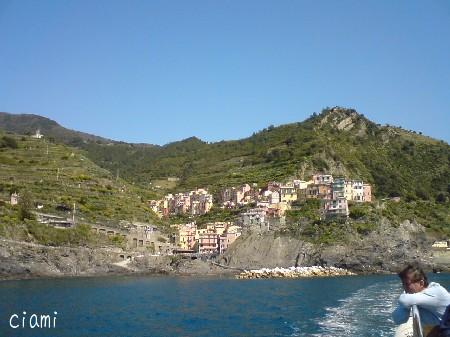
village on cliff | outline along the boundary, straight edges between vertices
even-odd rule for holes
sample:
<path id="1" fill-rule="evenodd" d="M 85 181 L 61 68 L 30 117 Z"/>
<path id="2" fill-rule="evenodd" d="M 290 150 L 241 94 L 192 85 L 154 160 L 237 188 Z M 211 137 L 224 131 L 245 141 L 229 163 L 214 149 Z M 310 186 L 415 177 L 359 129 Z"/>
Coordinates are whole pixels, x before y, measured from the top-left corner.
<path id="1" fill-rule="evenodd" d="M 244 184 L 238 187 L 229 187 L 221 190 L 217 199 L 217 203 L 221 208 L 234 209 L 250 205 L 255 207 L 246 208 L 239 215 L 235 222 L 218 222 L 207 224 L 205 228 L 199 228 L 194 221 L 187 223 L 171 225 L 175 232 L 172 242 L 176 247 L 175 252 L 182 253 L 217 254 L 223 253 L 241 234 L 245 230 L 251 230 L 268 231 L 272 228 L 281 228 L 285 223 L 285 212 L 291 208 L 292 203 L 298 200 L 317 199 L 321 200 L 321 217 L 325 218 L 336 217 L 349 217 L 348 201 L 359 202 L 372 202 L 371 185 L 361 180 L 350 180 L 340 177 L 335 178 L 329 174 L 318 173 L 313 175 L 309 181 L 293 179 L 284 183 L 270 182 L 262 188 L 258 188 L 256 184 Z M 149 200 L 149 207 L 162 218 L 180 214 L 196 216 L 208 213 L 214 205 L 213 196 L 205 189 L 199 189 L 183 193 L 169 194 L 160 200 Z"/>

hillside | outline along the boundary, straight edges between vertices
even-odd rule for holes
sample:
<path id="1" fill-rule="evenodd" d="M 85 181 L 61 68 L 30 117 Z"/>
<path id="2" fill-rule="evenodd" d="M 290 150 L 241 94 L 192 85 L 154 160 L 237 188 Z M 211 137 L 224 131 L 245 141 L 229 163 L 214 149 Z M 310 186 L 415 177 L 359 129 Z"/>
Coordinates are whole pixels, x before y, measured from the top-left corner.
<path id="1" fill-rule="evenodd" d="M 30 114 L 11 114 L 4 112 L 0 112 L 0 129 L 22 135 L 32 135 L 39 129 L 47 138 L 63 144 L 75 146 L 81 146 L 88 142 L 95 142 L 108 144 L 109 143 L 113 143 L 114 141 L 97 136 L 81 132 L 68 129 L 63 127 L 53 120 L 38 115 Z"/>
<path id="2" fill-rule="evenodd" d="M 39 129 L 46 139 L 56 143 L 62 144 L 87 150 L 86 155 L 92 159 L 100 166 L 107 169 L 112 172 L 117 173 L 131 181 L 139 181 L 138 179 L 134 179 L 136 172 L 140 171 L 141 161 L 151 157 L 160 146 L 148 144 L 132 144 L 116 141 L 66 128 L 58 124 L 57 122 L 42 116 L 31 114 L 12 114 L 4 112 L 0 112 L 0 130 L 21 135 L 33 135 Z"/>
<path id="3" fill-rule="evenodd" d="M 249 138 L 233 141 L 225 141 L 209 144 L 196 138 L 192 138 L 153 149 L 151 155 L 147 154 L 141 149 L 131 147 L 129 151 L 118 151 L 118 146 L 111 146 L 96 144 L 87 144 L 87 151 L 90 158 L 103 167 L 119 169 L 123 172 L 127 172 L 127 177 L 146 184 L 155 179 L 173 176 L 180 177 L 178 190 L 202 186 L 208 186 L 214 189 L 246 182 L 264 183 L 271 180 L 282 180 L 291 176 L 307 179 L 309 175 L 316 171 L 321 171 L 353 178 L 360 178 L 374 185 L 374 195 L 379 198 L 397 196 L 412 200 L 448 197 L 450 177 L 450 148 L 447 143 L 396 127 L 376 125 L 354 110 L 337 108 L 324 110 L 321 114 L 315 115 L 303 122 L 268 128 L 254 134 Z"/>
<path id="4" fill-rule="evenodd" d="M 27 136 L 9 135 L 0 134 L 0 199 L 9 200 L 10 193 L 17 192 L 22 195 L 27 194 L 27 198 L 32 200 L 33 205 L 42 204 L 41 212 L 69 216 L 75 202 L 76 207 L 76 219 L 78 223 L 92 223 L 99 222 L 117 226 L 121 220 L 130 221 L 147 221 L 154 222 L 158 219 L 147 207 L 145 201 L 154 197 L 154 195 L 121 179 L 117 179 L 108 171 L 99 167 L 87 158 L 82 151 L 59 144 L 55 144 L 42 139 L 36 139 Z M 0 210 L 2 224 L 17 222 L 16 215 L 6 204 L 2 204 Z"/>
<path id="5" fill-rule="evenodd" d="M 161 193 L 204 186 L 216 190 L 222 187 L 248 182 L 265 183 L 271 180 L 281 180 L 294 176 L 305 179 L 312 173 L 318 171 L 362 179 L 374 185 L 373 193 L 379 198 L 398 196 L 411 200 L 421 199 L 426 200 L 445 199 L 449 197 L 450 168 L 450 147 L 447 143 L 396 127 L 375 124 L 353 109 L 337 108 L 326 108 L 319 114 L 314 114 L 304 122 L 283 125 L 276 127 L 271 126 L 245 139 L 212 143 L 204 142 L 194 137 L 162 146 L 108 142 L 103 139 L 97 141 L 91 136 L 74 143 L 86 151 L 86 156 L 98 165 L 131 182 L 135 182 L 146 188 L 169 177 L 180 177 L 177 186 L 168 186 L 156 192 Z M 46 128 L 30 115 L 7 115 L 9 122 L 5 124 L 5 114 L 0 114 L 0 129 L 23 133 L 40 127 L 43 133 L 48 132 L 52 138 L 60 127 L 45 119 L 53 128 Z M 64 137 L 65 144 L 71 138 Z"/>

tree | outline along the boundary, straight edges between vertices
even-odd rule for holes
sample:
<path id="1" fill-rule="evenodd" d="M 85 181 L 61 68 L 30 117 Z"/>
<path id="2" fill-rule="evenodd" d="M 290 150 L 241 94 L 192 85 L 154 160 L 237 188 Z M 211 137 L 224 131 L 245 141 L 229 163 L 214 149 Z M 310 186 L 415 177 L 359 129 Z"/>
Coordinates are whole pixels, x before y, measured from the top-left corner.
<path id="1" fill-rule="evenodd" d="M 31 195 L 28 191 L 24 191 L 21 195 L 19 199 L 19 219 L 23 221 L 23 220 L 28 219 L 34 219 L 34 216 L 32 212 L 33 206 L 33 200 Z"/>
<path id="2" fill-rule="evenodd" d="M 17 149 L 18 148 L 18 144 L 16 140 L 12 137 L 7 136 L 3 136 L 0 142 L 0 147 L 8 147 L 13 149 Z"/>

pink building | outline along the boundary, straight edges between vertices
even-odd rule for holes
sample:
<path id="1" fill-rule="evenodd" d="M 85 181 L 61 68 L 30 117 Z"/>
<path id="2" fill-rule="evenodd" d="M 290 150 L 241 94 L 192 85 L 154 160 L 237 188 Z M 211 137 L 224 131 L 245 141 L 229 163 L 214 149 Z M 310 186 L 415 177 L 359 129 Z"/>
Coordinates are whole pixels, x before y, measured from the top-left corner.
<path id="1" fill-rule="evenodd" d="M 224 251 L 228 249 L 228 247 L 242 234 L 239 232 L 235 232 L 237 233 L 225 233 L 219 236 L 219 253 L 223 253 Z"/>
<path id="2" fill-rule="evenodd" d="M 371 192 L 371 185 L 369 184 L 363 184 L 363 200 L 366 202 L 370 202 L 372 201 Z"/>
<path id="3" fill-rule="evenodd" d="M 201 233 L 203 234 L 199 234 L 199 253 L 202 254 L 210 254 L 217 253 L 219 250 L 219 235 L 215 233 Z"/>

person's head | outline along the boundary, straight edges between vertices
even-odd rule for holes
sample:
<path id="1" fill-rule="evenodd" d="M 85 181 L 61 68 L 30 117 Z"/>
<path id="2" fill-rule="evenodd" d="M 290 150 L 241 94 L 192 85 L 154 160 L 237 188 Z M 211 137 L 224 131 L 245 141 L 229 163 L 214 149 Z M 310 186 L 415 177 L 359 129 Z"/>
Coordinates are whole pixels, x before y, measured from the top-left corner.
<path id="1" fill-rule="evenodd" d="M 428 280 L 426 275 L 422 269 L 417 266 L 409 265 L 405 268 L 398 274 L 402 282 L 404 289 L 406 293 L 415 293 L 419 292 L 428 287 Z"/>

